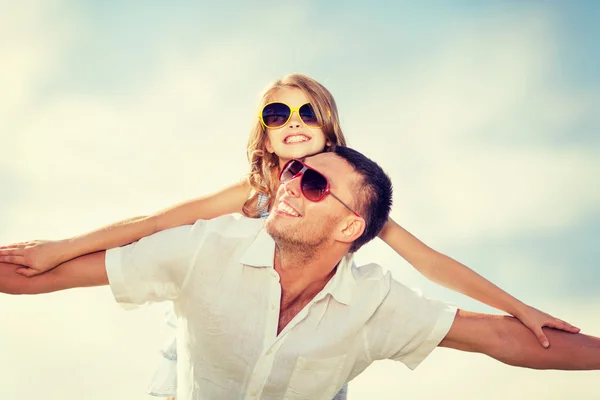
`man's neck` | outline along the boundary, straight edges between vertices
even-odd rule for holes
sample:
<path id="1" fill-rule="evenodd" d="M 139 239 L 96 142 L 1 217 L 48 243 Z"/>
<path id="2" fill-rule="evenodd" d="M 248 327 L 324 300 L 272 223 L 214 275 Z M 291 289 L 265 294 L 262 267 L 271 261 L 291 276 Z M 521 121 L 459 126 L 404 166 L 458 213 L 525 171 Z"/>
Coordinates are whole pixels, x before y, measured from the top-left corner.
<path id="1" fill-rule="evenodd" d="M 275 251 L 274 266 L 280 277 L 282 292 L 282 298 L 283 302 L 292 301 L 300 297 L 304 297 L 308 296 L 312 299 L 316 294 L 322 290 L 335 273 L 336 267 L 345 253 L 340 249 L 335 249 L 329 248 L 326 252 L 319 248 L 313 249 L 309 252 L 304 249 L 291 248 L 286 246 L 276 245 Z"/>
<path id="2" fill-rule="evenodd" d="M 309 253 L 288 248 L 284 246 L 276 245 L 274 259 L 274 267 L 280 278 L 281 291 L 280 310 L 277 332 L 278 336 L 288 324 L 303 308 L 313 300 L 335 274 L 337 265 L 345 253 L 341 248 L 336 249 L 330 247 L 325 251 L 314 249 Z"/>

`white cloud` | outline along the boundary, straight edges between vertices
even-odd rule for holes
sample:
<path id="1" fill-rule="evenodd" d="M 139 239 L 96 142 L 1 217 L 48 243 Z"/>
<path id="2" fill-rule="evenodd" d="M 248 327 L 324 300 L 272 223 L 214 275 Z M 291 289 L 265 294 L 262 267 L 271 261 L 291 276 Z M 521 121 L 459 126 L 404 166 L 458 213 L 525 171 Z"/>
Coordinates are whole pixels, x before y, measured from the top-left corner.
<path id="1" fill-rule="evenodd" d="M 20 181 L 21 201 L 12 211 L 21 217 L 15 223 L 34 235 L 64 236 L 82 229 L 81 223 L 85 221 L 86 229 L 134 214 L 147 213 L 183 200 L 201 195 L 231 183 L 246 173 L 245 146 L 253 107 L 247 107 L 249 99 L 235 97 L 236 88 L 227 90 L 228 75 L 219 75 L 218 71 L 233 62 L 218 55 L 204 54 L 212 62 L 208 63 L 196 59 L 171 63 L 155 81 L 150 83 L 141 93 L 107 97 L 65 93 L 48 104 L 32 119 L 22 126 L 18 134 L 13 138 L 15 151 L 6 158 L 7 170 Z M 35 223 L 40 220 L 47 220 L 44 228 Z M 245 63 L 241 55 L 237 62 Z"/>
<path id="2" fill-rule="evenodd" d="M 364 101 L 345 110 L 347 124 L 353 128 L 349 135 L 353 145 L 371 155 L 387 169 L 395 183 L 396 203 L 394 214 L 408 225 L 426 225 L 429 232 L 456 240 L 492 233 L 496 235 L 524 231 L 564 227 L 578 222 L 599 210 L 600 193 L 592 185 L 600 171 L 597 150 L 581 145 L 556 143 L 556 137 L 569 137 L 573 126 L 583 121 L 596 126 L 600 125 L 596 111 L 600 105 L 600 96 L 596 93 L 574 91 L 554 80 L 553 67 L 559 62 L 555 50 L 556 28 L 548 19 L 523 18 L 510 24 L 499 21 L 470 24 L 455 36 L 448 38 L 444 50 L 397 70 L 395 76 L 378 76 L 369 82 L 371 89 L 363 94 Z"/>
<path id="3" fill-rule="evenodd" d="M 24 117 L 25 108 L 31 106 L 35 96 L 39 94 L 39 85 L 60 67 L 61 57 L 77 27 L 64 8 L 64 1 L 42 2 L 27 2 L 0 2 L 0 15 L 4 15 L 3 22 L 0 28 L 0 47 L 3 61 L 0 65 L 0 84 L 3 94 L 0 98 L 0 132 L 5 132 L 0 139 L 4 141 L 10 138 L 9 123 L 14 122 L 15 118 Z"/>

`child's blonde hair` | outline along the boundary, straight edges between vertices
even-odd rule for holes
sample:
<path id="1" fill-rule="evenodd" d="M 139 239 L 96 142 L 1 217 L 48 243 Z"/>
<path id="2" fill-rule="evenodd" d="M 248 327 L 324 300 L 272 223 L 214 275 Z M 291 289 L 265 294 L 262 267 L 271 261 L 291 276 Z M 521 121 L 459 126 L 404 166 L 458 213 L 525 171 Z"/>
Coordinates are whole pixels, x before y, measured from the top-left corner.
<path id="1" fill-rule="evenodd" d="M 340 126 L 339 118 L 336 103 L 330 92 L 322 85 L 316 81 L 302 74 L 290 74 L 271 84 L 264 92 L 259 103 L 257 113 L 261 110 L 281 88 L 293 88 L 302 90 L 311 103 L 319 121 L 328 144 L 323 151 L 333 151 L 336 145 L 346 146 L 346 141 Z M 257 209 L 259 193 L 268 195 L 269 200 L 266 207 L 270 208 L 278 188 L 279 158 L 276 154 L 268 152 L 266 148 L 267 133 L 265 128 L 257 117 L 256 122 L 250 134 L 247 149 L 247 154 L 250 165 L 250 171 L 247 178 L 253 192 L 242 208 L 245 216 L 257 218 L 261 212 Z"/>

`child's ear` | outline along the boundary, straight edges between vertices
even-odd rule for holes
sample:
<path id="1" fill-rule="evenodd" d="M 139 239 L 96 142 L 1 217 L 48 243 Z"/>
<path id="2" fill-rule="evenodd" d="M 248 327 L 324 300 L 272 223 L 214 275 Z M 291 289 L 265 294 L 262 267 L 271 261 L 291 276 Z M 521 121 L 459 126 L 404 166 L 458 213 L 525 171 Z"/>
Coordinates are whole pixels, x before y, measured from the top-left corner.
<path id="1" fill-rule="evenodd" d="M 265 146 L 267 151 L 272 154 L 274 153 L 274 151 L 273 147 L 269 138 L 267 138 L 265 142 Z"/>

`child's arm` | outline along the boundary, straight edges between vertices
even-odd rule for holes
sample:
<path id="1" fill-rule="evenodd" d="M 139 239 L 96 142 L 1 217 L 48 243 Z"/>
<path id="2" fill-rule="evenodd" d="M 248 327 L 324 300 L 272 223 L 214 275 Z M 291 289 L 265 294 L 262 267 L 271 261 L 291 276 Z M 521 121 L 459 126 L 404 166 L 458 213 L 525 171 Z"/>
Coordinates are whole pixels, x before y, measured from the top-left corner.
<path id="1" fill-rule="evenodd" d="M 192 224 L 199 219 L 209 219 L 236 212 L 241 212 L 243 205 L 250 195 L 250 186 L 245 182 L 241 182 L 215 193 L 176 205 L 148 216 L 137 217 L 118 222 L 88 233 L 68 239 L 57 241 L 35 241 L 21 243 L 0 247 L 0 262 L 17 264 L 27 267 L 18 269 L 17 272 L 27 276 L 34 276 L 49 270 L 64 262 L 79 256 L 128 244 L 159 231 L 182 225 Z"/>
<path id="2" fill-rule="evenodd" d="M 551 327 L 575 333 L 579 332 L 579 329 L 561 320 L 555 318 L 523 303 L 462 264 L 445 255 L 433 250 L 400 226 L 390 218 L 378 236 L 383 240 L 416 269 L 428 279 L 445 287 L 461 293 L 481 302 L 515 316 L 535 334 L 540 342 L 544 347 L 548 347 L 548 340 L 542 330 L 543 326 Z"/>

